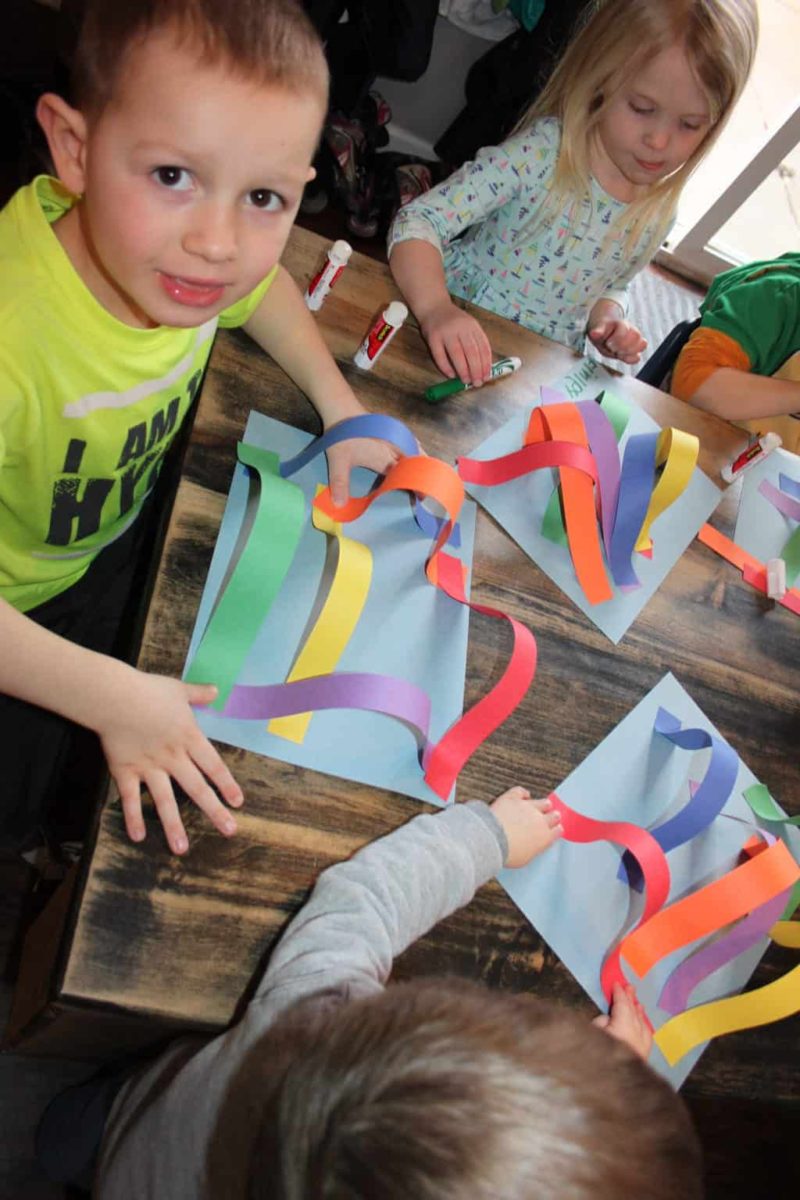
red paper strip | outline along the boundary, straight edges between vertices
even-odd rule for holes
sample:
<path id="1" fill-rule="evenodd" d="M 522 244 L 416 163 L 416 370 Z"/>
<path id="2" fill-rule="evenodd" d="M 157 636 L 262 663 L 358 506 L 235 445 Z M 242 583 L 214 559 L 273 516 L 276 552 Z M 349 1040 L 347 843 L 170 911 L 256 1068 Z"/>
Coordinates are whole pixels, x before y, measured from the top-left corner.
<path id="1" fill-rule="evenodd" d="M 610 1005 L 614 983 L 627 984 L 620 963 L 621 950 L 632 934 L 643 927 L 663 907 L 670 890 L 670 871 L 664 852 L 649 832 L 636 825 L 626 822 L 597 820 L 583 815 L 570 808 L 554 791 L 549 797 L 555 810 L 559 812 L 566 840 L 578 843 L 589 843 L 603 840 L 624 846 L 638 862 L 644 880 L 645 904 L 642 914 L 634 929 L 605 959 L 601 972 L 601 985 L 605 996 Z"/>
<path id="2" fill-rule="evenodd" d="M 476 750 L 514 710 L 523 698 L 535 675 L 537 656 L 536 640 L 530 630 L 500 610 L 468 601 L 465 594 L 463 567 L 459 559 L 441 552 L 429 561 L 428 578 L 449 596 L 479 613 L 508 621 L 514 633 L 514 643 L 511 656 L 502 677 L 487 695 L 483 697 L 446 732 L 427 758 L 425 780 L 436 794 L 446 799 L 463 765 Z"/>

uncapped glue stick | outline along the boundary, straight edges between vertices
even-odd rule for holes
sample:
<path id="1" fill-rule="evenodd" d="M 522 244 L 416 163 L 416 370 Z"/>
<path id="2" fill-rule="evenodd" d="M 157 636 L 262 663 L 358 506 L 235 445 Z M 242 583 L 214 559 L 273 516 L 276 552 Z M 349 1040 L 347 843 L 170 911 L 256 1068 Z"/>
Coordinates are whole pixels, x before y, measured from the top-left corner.
<path id="1" fill-rule="evenodd" d="M 336 240 L 327 252 L 325 263 L 316 275 L 310 280 L 305 295 L 305 300 L 308 308 L 312 311 L 319 310 L 328 294 L 339 278 L 348 262 L 352 252 L 351 246 L 345 240 Z"/>
<path id="2" fill-rule="evenodd" d="M 408 309 L 404 303 L 397 301 L 393 301 L 387 307 L 369 330 L 354 356 L 354 364 L 366 370 L 370 369 L 408 316 Z"/>

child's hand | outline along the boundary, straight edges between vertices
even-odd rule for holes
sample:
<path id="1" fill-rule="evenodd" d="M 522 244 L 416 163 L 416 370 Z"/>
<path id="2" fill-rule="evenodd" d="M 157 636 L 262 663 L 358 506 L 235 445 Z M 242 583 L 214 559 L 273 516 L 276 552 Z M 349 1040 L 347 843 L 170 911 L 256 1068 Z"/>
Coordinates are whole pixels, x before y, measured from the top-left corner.
<path id="1" fill-rule="evenodd" d="M 593 1024 L 627 1045 L 636 1054 L 644 1060 L 648 1058 L 653 1042 L 652 1031 L 643 1009 L 637 998 L 633 986 L 617 984 L 614 985 L 610 1015 L 602 1015 L 594 1019 Z"/>
<path id="2" fill-rule="evenodd" d="M 448 299 L 426 314 L 420 322 L 420 327 L 437 367 L 448 379 L 457 375 L 464 382 L 478 387 L 489 379 L 492 365 L 492 352 L 488 339 L 479 322 Z"/>
<path id="3" fill-rule="evenodd" d="M 399 452 L 387 442 L 381 440 L 368 438 L 353 438 L 330 447 L 326 453 L 328 463 L 329 481 L 333 503 L 338 506 L 346 503 L 349 498 L 349 484 L 351 469 L 359 466 L 367 468 L 382 476 L 399 460 Z"/>
<path id="4" fill-rule="evenodd" d="M 224 835 L 229 836 L 237 831 L 234 817 L 218 797 L 211 783 L 230 806 L 238 807 L 244 802 L 241 790 L 218 753 L 198 727 L 190 704 L 210 704 L 218 690 L 210 685 L 192 685 L 167 677 L 132 670 L 132 685 L 119 699 L 119 707 L 105 713 L 97 729 L 111 773 L 119 790 L 127 833 L 134 842 L 145 838 L 140 789 L 144 785 L 151 795 L 172 852 L 182 855 L 188 848 L 188 841 L 173 791 L 173 779 Z"/>
<path id="5" fill-rule="evenodd" d="M 536 856 L 551 845 L 563 832 L 558 813 L 553 811 L 551 801 L 547 799 L 531 799 L 530 793 L 524 788 L 517 786 L 508 790 L 491 803 L 491 809 L 503 828 L 508 842 L 508 854 L 505 865 L 512 868 L 524 866 Z"/>
<path id="6" fill-rule="evenodd" d="M 618 359 L 629 364 L 635 364 L 640 361 L 641 353 L 647 348 L 647 342 L 638 329 L 627 321 L 619 319 L 606 319 L 597 323 L 588 330 L 589 339 L 599 352 L 605 356 Z"/>

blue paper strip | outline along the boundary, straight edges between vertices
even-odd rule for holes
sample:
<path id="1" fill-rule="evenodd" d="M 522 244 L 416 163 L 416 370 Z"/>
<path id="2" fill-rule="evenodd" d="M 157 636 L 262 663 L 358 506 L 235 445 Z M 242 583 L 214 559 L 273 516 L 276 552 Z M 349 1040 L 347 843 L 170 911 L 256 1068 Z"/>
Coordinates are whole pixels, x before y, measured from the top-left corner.
<path id="1" fill-rule="evenodd" d="M 622 467 L 612 538 L 609 564 L 615 584 L 622 588 L 640 587 L 640 583 L 632 564 L 633 552 L 646 515 L 652 492 L 656 450 L 659 434 L 648 433 L 631 436 L 626 444 Z"/>

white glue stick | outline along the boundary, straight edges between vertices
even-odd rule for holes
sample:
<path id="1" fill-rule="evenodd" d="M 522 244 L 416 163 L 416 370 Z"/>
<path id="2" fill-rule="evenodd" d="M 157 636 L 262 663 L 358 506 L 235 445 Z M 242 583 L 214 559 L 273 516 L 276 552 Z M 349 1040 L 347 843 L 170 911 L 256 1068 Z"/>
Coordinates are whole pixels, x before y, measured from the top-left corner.
<path id="1" fill-rule="evenodd" d="M 345 240 L 336 240 L 327 252 L 325 263 L 316 275 L 310 280 L 305 295 L 305 300 L 308 308 L 312 311 L 319 310 L 328 294 L 339 278 L 348 262 L 352 253 L 352 247 Z"/>
<path id="2" fill-rule="evenodd" d="M 766 565 L 767 583 L 767 596 L 771 599 L 782 600 L 786 593 L 786 567 L 785 562 L 780 556 L 767 561 Z"/>
<path id="3" fill-rule="evenodd" d="M 727 482 L 733 482 L 742 471 L 759 462 L 775 449 L 783 445 L 780 436 L 773 432 L 768 432 L 750 443 L 732 462 L 721 469 L 721 477 Z"/>
<path id="4" fill-rule="evenodd" d="M 370 329 L 356 352 L 353 360 L 356 365 L 365 370 L 371 369 L 375 362 L 408 316 L 408 309 L 404 303 L 397 301 L 393 301 L 386 308 Z"/>

